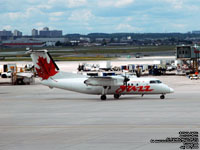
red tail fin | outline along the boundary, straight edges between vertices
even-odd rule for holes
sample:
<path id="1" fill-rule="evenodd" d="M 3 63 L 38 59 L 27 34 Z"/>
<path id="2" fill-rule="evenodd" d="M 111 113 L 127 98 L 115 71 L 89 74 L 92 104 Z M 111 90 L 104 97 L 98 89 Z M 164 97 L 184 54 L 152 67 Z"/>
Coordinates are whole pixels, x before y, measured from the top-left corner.
<path id="1" fill-rule="evenodd" d="M 37 64 L 40 68 L 38 69 L 37 67 L 36 70 L 37 72 L 39 77 L 40 77 L 44 80 L 48 79 L 49 77 L 53 76 L 57 73 L 59 72 L 57 71 L 55 66 L 51 59 L 50 60 L 49 64 L 47 61 L 47 58 L 40 57 L 38 58 L 38 62 Z"/>

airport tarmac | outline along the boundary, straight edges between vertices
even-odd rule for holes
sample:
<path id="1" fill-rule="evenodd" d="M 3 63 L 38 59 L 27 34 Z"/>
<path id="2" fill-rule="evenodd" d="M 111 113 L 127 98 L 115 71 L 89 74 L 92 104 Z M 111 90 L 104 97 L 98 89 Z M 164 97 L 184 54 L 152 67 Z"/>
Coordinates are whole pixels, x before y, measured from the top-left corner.
<path id="1" fill-rule="evenodd" d="M 123 96 L 118 100 L 114 100 L 112 96 L 108 96 L 108 101 L 101 101 L 99 96 L 81 94 L 58 89 L 50 89 L 47 87 L 39 84 L 37 79 L 35 85 L 16 86 L 4 85 L 0 85 L 0 149 L 5 150 L 92 150 L 177 150 L 183 143 L 151 143 L 150 139 L 165 139 L 168 137 L 179 137 L 179 131 L 195 131 L 200 132 L 200 80 L 191 80 L 183 76 L 159 76 L 156 77 L 174 89 L 176 93 L 166 95 L 166 99 L 161 100 L 159 95 L 145 96 Z"/>

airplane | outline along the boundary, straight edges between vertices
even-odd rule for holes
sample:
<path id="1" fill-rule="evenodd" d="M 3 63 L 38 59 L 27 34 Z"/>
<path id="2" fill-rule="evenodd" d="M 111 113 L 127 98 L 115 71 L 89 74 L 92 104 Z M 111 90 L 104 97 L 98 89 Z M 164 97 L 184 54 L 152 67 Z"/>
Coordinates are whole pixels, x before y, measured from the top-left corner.
<path id="1" fill-rule="evenodd" d="M 84 75 L 65 72 L 60 71 L 57 65 L 47 50 L 29 50 L 28 52 L 31 56 L 36 71 L 38 75 L 41 79 L 41 84 L 48 86 L 50 88 L 56 88 L 88 94 L 99 95 L 101 100 L 106 100 L 108 95 L 114 95 L 114 99 L 119 99 L 121 95 L 139 95 L 144 96 L 142 95 L 157 94 L 161 94 L 160 99 L 164 99 L 166 94 L 175 92 L 174 90 L 161 82 L 160 80 L 153 78 L 142 78 L 122 76 L 95 76 L 93 77 Z"/>

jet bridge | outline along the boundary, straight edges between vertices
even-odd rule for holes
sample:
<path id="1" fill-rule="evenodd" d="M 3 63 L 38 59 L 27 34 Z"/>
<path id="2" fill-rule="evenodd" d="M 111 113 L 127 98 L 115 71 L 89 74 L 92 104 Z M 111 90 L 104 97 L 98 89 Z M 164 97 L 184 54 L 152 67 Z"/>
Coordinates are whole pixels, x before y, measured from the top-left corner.
<path id="1" fill-rule="evenodd" d="M 176 56 L 177 60 L 181 60 L 182 62 L 183 63 L 178 65 L 182 65 L 184 67 L 183 65 L 188 66 L 189 70 L 190 68 L 190 73 L 193 73 L 198 74 L 199 72 L 199 64 L 200 50 L 200 46 L 196 45 L 180 45 L 176 47 Z"/>

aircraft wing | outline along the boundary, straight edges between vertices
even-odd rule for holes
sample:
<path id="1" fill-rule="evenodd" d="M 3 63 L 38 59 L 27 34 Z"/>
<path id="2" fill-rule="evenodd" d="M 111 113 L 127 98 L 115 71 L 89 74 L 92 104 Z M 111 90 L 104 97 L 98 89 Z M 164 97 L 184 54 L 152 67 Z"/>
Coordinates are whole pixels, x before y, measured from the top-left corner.
<path id="1" fill-rule="evenodd" d="M 123 77 L 119 77 L 114 76 L 110 77 L 90 77 L 86 80 L 83 82 L 87 85 L 94 86 L 113 86 L 122 85 L 124 80 L 124 79 Z"/>

